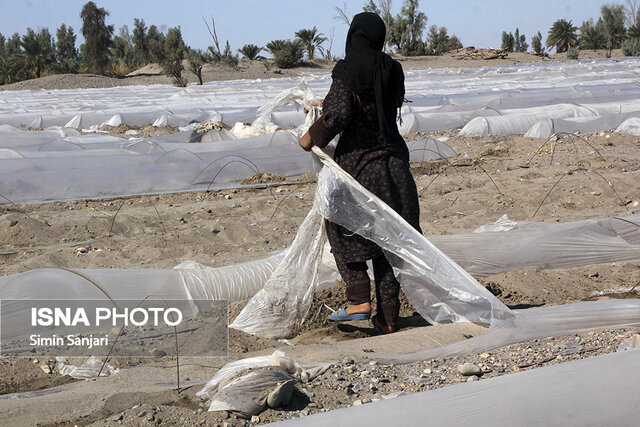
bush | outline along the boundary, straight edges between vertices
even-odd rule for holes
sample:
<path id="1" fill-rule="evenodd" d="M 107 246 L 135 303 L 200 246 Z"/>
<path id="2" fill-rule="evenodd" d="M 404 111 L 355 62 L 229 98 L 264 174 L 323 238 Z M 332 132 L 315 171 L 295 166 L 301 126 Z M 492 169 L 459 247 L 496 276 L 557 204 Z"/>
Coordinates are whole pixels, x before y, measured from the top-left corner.
<path id="1" fill-rule="evenodd" d="M 633 56 L 635 57 L 640 56 L 640 38 L 632 38 L 624 41 L 621 46 L 623 54 L 626 56 Z"/>
<path id="2" fill-rule="evenodd" d="M 274 53 L 275 61 L 276 65 L 281 68 L 291 68 L 301 64 L 302 60 L 304 56 L 304 45 L 298 41 L 285 41 L 282 45 L 282 47 Z"/>
<path id="3" fill-rule="evenodd" d="M 578 60 L 579 58 L 579 49 L 575 47 L 569 47 L 567 51 L 567 58 L 570 60 Z"/>
<path id="4" fill-rule="evenodd" d="M 224 52 L 220 53 L 215 50 L 213 46 L 208 46 L 209 53 L 211 57 L 211 62 L 217 65 L 232 67 L 236 67 L 239 61 L 238 56 L 232 53 L 230 45 L 227 40 Z"/>

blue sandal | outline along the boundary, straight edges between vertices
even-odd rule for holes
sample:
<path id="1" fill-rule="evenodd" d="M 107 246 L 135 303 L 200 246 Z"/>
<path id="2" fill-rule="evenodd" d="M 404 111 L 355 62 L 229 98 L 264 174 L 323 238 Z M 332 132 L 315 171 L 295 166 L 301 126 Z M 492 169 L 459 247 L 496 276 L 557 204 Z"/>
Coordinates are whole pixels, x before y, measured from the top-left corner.
<path id="1" fill-rule="evenodd" d="M 334 321 L 342 321 L 363 320 L 367 320 L 370 318 L 370 314 L 364 313 L 348 314 L 343 307 L 341 310 L 335 311 L 328 316 L 328 319 Z"/>

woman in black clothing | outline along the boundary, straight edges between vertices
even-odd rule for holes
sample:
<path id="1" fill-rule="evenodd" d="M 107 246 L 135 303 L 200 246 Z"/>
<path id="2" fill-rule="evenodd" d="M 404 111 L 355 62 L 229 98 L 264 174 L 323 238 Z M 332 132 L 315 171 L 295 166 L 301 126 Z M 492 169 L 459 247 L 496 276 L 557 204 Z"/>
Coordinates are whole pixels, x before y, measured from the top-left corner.
<path id="1" fill-rule="evenodd" d="M 347 36 L 345 59 L 338 62 L 332 72 L 332 86 L 323 103 L 323 114 L 300 140 L 301 147 L 308 151 L 314 146 L 325 147 L 337 134 L 341 134 L 335 152 L 335 161 L 361 184 L 395 210 L 410 224 L 419 230 L 419 206 L 415 183 L 409 169 L 409 153 L 405 142 L 399 133 L 396 122 L 396 115 L 404 100 L 404 75 L 400 64 L 382 51 L 386 32 L 382 19 L 377 14 L 365 12 L 354 17 Z M 346 291 L 349 306 L 329 316 L 333 320 L 355 320 L 368 318 L 371 314 L 370 285 L 366 261 L 372 260 L 376 285 L 376 316 L 372 319 L 378 333 L 394 332 L 399 312 L 399 284 L 381 249 L 376 244 L 327 220 L 326 226 L 328 238 L 340 273 L 347 286 Z"/>

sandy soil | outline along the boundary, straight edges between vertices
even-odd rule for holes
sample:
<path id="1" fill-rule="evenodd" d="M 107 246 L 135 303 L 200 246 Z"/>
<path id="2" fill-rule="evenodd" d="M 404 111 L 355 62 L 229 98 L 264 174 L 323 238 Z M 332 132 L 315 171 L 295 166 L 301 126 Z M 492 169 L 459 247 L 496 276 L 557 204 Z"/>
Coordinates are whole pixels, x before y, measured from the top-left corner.
<path id="1" fill-rule="evenodd" d="M 260 258 L 289 245 L 312 204 L 315 184 L 307 179 L 298 182 L 267 175 L 249 179 L 247 183 L 269 182 L 273 187 L 65 202 L 0 207 L 0 274 L 7 275 L 44 267 L 91 268 L 171 268 L 184 260 L 197 260 L 212 266 L 222 266 Z M 457 137 L 454 130 L 432 135 L 443 139 L 461 155 L 457 159 L 412 165 L 412 170 L 420 193 L 421 225 L 426 235 L 449 234 L 472 230 L 507 214 L 511 220 L 571 221 L 640 211 L 640 189 L 637 183 L 639 138 L 604 133 L 554 141 L 553 156 L 549 143 L 532 159 L 544 141 L 516 136 Z M 480 364 L 484 372 L 479 379 L 553 363 L 615 351 L 620 343 L 639 330 L 593 332 L 548 341 L 538 340 L 491 351 L 489 356 L 476 355 L 450 360 L 428 361 L 403 367 L 369 367 L 363 360 L 373 355 L 363 353 L 369 339 L 384 344 L 386 337 L 371 337 L 372 330 L 363 322 L 340 326 L 327 322 L 325 304 L 336 309 L 345 303 L 343 285 L 319 294 L 302 334 L 294 342 L 296 352 L 303 358 L 317 349 L 313 346 L 355 342 L 356 363 L 344 361 L 307 388 L 300 387 L 290 407 L 265 412 L 258 423 L 270 422 L 369 401 L 395 391 L 416 392 L 468 380 L 455 373 L 456 364 L 466 361 Z M 526 269 L 487 277 L 480 281 L 509 307 L 552 305 L 599 298 L 593 292 L 633 287 L 640 279 L 640 261 L 553 270 Z M 185 425 L 250 424 L 227 414 L 209 414 L 193 395 L 201 388 L 195 384 L 179 398 L 166 390 L 152 393 L 146 389 L 113 394 L 99 409 L 69 415 L 64 421 L 42 411 L 42 418 L 58 425 L 103 425 L 178 424 Z M 46 374 L 40 366 L 50 360 L 4 359 L 0 361 L 0 394 L 51 388 L 70 381 L 54 373 Z M 226 360 L 266 353 L 284 345 L 234 331 L 230 332 L 230 357 Z M 427 326 L 403 297 L 401 334 L 438 328 Z M 176 361 L 169 360 L 117 360 L 113 362 L 134 376 L 153 364 L 169 369 Z M 208 368 L 187 370 L 190 380 L 207 380 L 224 361 L 200 362 Z M 405 59 L 405 68 L 441 65 L 446 58 Z M 577 353 L 559 354 L 568 347 L 552 347 L 559 344 L 583 346 Z M 526 62 L 533 55 L 515 54 L 508 59 Z M 245 302 L 230 304 L 230 315 L 237 313 Z M 81 80 L 60 83 L 83 87 L 82 76 L 74 76 Z M 101 248 L 79 255 L 76 247 Z M 465 336 L 458 331 L 447 339 L 462 340 Z M 454 66 L 476 66 L 470 60 Z M 370 379 L 361 371 L 375 372 Z M 485 61 L 484 65 L 499 65 L 493 61 Z M 549 192 L 561 177 L 563 181 Z"/>

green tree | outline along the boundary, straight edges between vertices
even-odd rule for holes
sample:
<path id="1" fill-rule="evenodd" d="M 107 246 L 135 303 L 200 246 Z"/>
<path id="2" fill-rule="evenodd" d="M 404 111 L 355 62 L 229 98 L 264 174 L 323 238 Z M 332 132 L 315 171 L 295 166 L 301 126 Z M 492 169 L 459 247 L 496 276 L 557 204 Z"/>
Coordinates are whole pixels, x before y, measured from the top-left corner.
<path id="1" fill-rule="evenodd" d="M 364 6 L 363 9 L 364 12 L 370 12 L 378 14 L 383 20 L 387 29 L 387 32 L 384 46 L 385 52 L 389 43 L 390 38 L 390 34 L 392 30 L 394 19 L 391 13 L 392 0 L 378 0 L 374 2 L 374 0 L 369 0 L 369 3 Z"/>
<path id="2" fill-rule="evenodd" d="M 33 77 L 31 64 L 27 62 L 26 57 L 23 53 L 21 45 L 21 38 L 18 33 L 14 33 L 10 38 L 5 40 L 5 36 L 0 36 L 2 46 L 0 46 L 0 84 L 7 84 L 28 79 Z"/>
<path id="3" fill-rule="evenodd" d="M 619 48 L 626 35 L 626 30 L 624 25 L 625 17 L 625 11 L 623 5 L 603 5 L 601 8 L 601 12 L 605 37 L 606 37 L 606 43 L 610 56 L 613 49 Z"/>
<path id="4" fill-rule="evenodd" d="M 502 36 L 502 40 L 501 49 L 507 52 L 513 52 L 515 47 L 515 39 L 512 33 L 508 33 L 505 31 L 503 31 Z"/>
<path id="5" fill-rule="evenodd" d="M 531 38 L 533 52 L 539 55 L 543 54 L 545 49 L 544 48 L 542 44 L 542 36 L 540 32 L 539 30 L 538 33 Z"/>
<path id="6" fill-rule="evenodd" d="M 604 32 L 604 25 L 601 17 L 595 25 L 593 19 L 583 22 L 579 29 L 580 33 L 578 39 L 578 44 L 581 49 L 602 49 L 606 47 L 606 36 Z"/>
<path id="7" fill-rule="evenodd" d="M 58 73 L 76 73 L 78 70 L 79 53 L 75 46 L 76 40 L 76 36 L 72 27 L 63 24 L 57 29 L 55 46 L 56 52 L 56 62 L 55 66 Z"/>
<path id="8" fill-rule="evenodd" d="M 251 60 L 255 60 L 263 49 L 263 48 L 253 44 L 245 44 L 242 48 L 238 50 L 239 53 L 243 55 L 246 59 Z"/>
<path id="9" fill-rule="evenodd" d="M 579 58 L 579 51 L 578 47 L 574 46 L 571 46 L 567 51 L 567 59 L 572 60 L 578 60 Z"/>
<path id="10" fill-rule="evenodd" d="M 524 34 L 520 34 L 519 29 L 520 28 L 516 28 L 514 35 L 514 51 L 517 52 L 525 52 L 527 51 L 529 46 L 526 42 L 526 37 Z"/>
<path id="11" fill-rule="evenodd" d="M 546 43 L 547 47 L 556 47 L 556 52 L 560 53 L 565 52 L 568 48 L 577 45 L 577 33 L 576 35 L 577 28 L 573 25 L 571 20 L 560 19 L 555 21 L 548 33 L 548 37 Z"/>
<path id="12" fill-rule="evenodd" d="M 427 23 L 427 16 L 418 10 L 419 4 L 419 0 L 405 0 L 400 13 L 395 18 L 389 32 L 389 42 L 396 46 L 399 53 L 405 56 L 415 56 L 425 54 L 425 44 L 422 39 L 422 35 Z"/>
<path id="13" fill-rule="evenodd" d="M 323 33 L 318 33 L 317 29 L 315 26 L 311 29 L 302 29 L 295 33 L 297 39 L 301 41 L 307 51 L 307 55 L 309 60 L 313 60 L 316 48 L 320 53 L 324 53 L 324 49 L 320 46 L 328 39 L 321 34 Z"/>
<path id="14" fill-rule="evenodd" d="M 447 51 L 457 50 L 463 48 L 463 45 L 459 38 L 458 38 L 455 34 L 450 37 Z"/>
<path id="15" fill-rule="evenodd" d="M 427 54 L 432 55 L 441 55 L 452 50 L 458 49 L 462 47 L 462 45 L 459 40 L 455 35 L 449 37 L 446 27 L 442 27 L 438 28 L 436 25 L 432 25 L 429 29 L 427 36 Z"/>
<path id="16" fill-rule="evenodd" d="M 219 53 L 216 47 L 212 46 L 207 47 L 210 55 L 211 55 L 212 61 L 220 65 L 234 67 L 238 65 L 239 59 L 237 55 L 234 55 L 231 48 L 228 40 L 227 39 L 224 51 Z"/>
<path id="17" fill-rule="evenodd" d="M 187 82 L 182 76 L 182 71 L 184 70 L 183 61 L 185 57 L 186 46 L 182 38 L 180 27 L 173 27 L 168 30 L 165 40 L 164 47 L 164 58 L 161 63 L 161 66 L 165 75 L 171 77 L 176 85 L 182 87 L 186 86 Z"/>
<path id="18" fill-rule="evenodd" d="M 43 28 L 37 34 L 32 28 L 27 28 L 27 32 L 22 38 L 21 43 L 28 66 L 32 68 L 35 76 L 37 78 L 41 77 L 41 71 L 55 60 L 55 52 L 51 34 L 47 28 Z"/>
<path id="19" fill-rule="evenodd" d="M 148 40 L 147 29 L 146 25 L 143 19 L 134 18 L 134 27 L 132 36 L 133 50 L 133 56 L 136 66 L 140 66 L 145 65 L 150 62 L 150 57 Z"/>
<path id="20" fill-rule="evenodd" d="M 81 47 L 83 58 L 87 63 L 91 70 L 99 74 L 104 74 L 105 70 L 109 63 L 109 49 L 111 46 L 114 27 L 106 24 L 106 18 L 110 14 L 103 8 L 98 8 L 94 2 L 90 1 L 83 6 L 80 15 L 83 22 L 82 29 L 82 33 L 85 39 L 85 43 Z"/>
<path id="21" fill-rule="evenodd" d="M 21 54 L 13 54 L 9 56 L 0 57 L 0 84 L 8 84 L 32 78 L 33 76 L 31 73 L 29 64 L 27 63 L 25 55 Z"/>
<path id="22" fill-rule="evenodd" d="M 147 43 L 149 55 L 148 59 L 153 62 L 158 63 L 162 62 L 164 58 L 165 47 L 165 36 L 162 32 L 158 30 L 157 26 L 151 25 L 149 28 L 147 35 Z"/>

